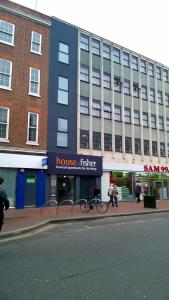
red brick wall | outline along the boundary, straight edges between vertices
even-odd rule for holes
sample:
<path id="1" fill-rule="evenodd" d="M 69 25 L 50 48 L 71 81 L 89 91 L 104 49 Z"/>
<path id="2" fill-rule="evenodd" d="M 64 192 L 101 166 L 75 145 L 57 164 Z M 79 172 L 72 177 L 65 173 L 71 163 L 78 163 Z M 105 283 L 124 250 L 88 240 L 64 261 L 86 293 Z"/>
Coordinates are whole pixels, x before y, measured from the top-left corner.
<path id="1" fill-rule="evenodd" d="M 15 25 L 14 46 L 5 45 L 1 43 L 0 58 L 12 61 L 12 84 L 11 82 L 12 92 L 4 89 L 0 89 L 0 106 L 8 107 L 10 110 L 9 133 L 9 143 L 4 143 L 0 142 L 0 148 L 4 147 L 6 148 L 10 147 L 25 148 L 36 151 L 46 150 L 47 146 L 47 114 L 48 92 L 48 72 L 49 50 L 49 26 L 37 23 L 33 20 L 8 12 L 1 10 L 0 13 L 0 19 L 8 21 Z M 27 132 L 28 112 L 34 112 L 39 113 L 39 146 L 31 145 L 27 145 Z M 29 91 L 29 71 L 31 66 L 40 70 L 40 98 L 28 95 Z M 31 46 L 31 32 L 34 31 L 42 34 L 42 55 L 35 54 L 30 52 Z M 15 6 L 20 10 L 24 7 L 12 3 L 12 2 L 1 0 L 2 4 L 9 3 L 12 7 Z M 44 16 L 35 12 L 35 15 L 41 18 Z M 42 19 L 50 21 L 48 17 Z M 30 11 L 30 10 L 25 8 L 25 10 Z"/>

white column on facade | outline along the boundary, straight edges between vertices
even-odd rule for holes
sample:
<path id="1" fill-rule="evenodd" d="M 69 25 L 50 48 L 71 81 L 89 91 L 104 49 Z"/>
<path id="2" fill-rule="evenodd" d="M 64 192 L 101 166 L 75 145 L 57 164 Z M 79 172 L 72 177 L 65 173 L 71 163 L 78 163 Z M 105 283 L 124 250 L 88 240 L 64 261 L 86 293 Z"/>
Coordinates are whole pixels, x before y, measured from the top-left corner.
<path id="1" fill-rule="evenodd" d="M 149 138 L 150 154 L 150 162 L 152 162 L 152 139 L 151 126 L 150 121 L 151 111 L 150 96 L 150 86 L 149 73 L 148 60 L 147 63 L 147 92 L 148 100 L 147 98 L 148 102 L 148 117 L 149 125 L 148 123 L 149 127 Z"/>
<path id="2" fill-rule="evenodd" d="M 133 91 L 133 78 L 132 61 L 132 55 L 130 52 L 130 86 L 131 102 L 131 131 L 132 147 L 132 159 L 134 163 L 135 159 L 135 144 L 134 135 L 135 137 L 134 130 L 134 108 Z"/>
<path id="3" fill-rule="evenodd" d="M 159 119 L 158 115 L 159 117 L 158 102 L 158 89 L 157 84 L 156 69 L 155 64 L 154 67 L 154 76 L 155 80 L 154 78 L 155 82 L 155 102 L 156 110 L 157 126 L 157 144 L 158 162 L 160 162 L 161 161 L 160 156 L 160 141 L 159 126 Z M 151 127 L 151 113 L 150 115 L 150 129 Z"/>
<path id="4" fill-rule="evenodd" d="M 122 154 L 124 160 L 125 158 L 125 130 L 124 115 L 124 72 L 122 60 L 122 54 L 121 56 L 122 52 L 120 48 L 120 58 L 121 62 L 120 60 L 121 68 L 121 82 L 123 82 L 121 94 L 121 99 L 122 115 Z"/>
<path id="5" fill-rule="evenodd" d="M 89 39 L 89 142 L 90 152 L 92 155 L 93 149 L 92 151 L 93 147 L 93 134 L 92 117 L 92 37 L 90 34 Z"/>
<path id="6" fill-rule="evenodd" d="M 78 58 L 77 69 L 77 153 L 81 152 L 80 151 L 80 29 L 78 32 L 78 56 L 77 60 Z"/>
<path id="7" fill-rule="evenodd" d="M 167 134 L 167 126 L 166 117 L 167 119 L 166 110 L 165 94 L 165 86 L 164 82 L 163 73 L 161 74 L 162 78 L 162 91 L 163 107 L 163 114 L 164 122 L 165 138 L 165 151 L 166 163 L 168 163 L 169 162 L 168 155 L 168 149 Z M 162 68 L 161 71 L 162 73 Z"/>
<path id="8" fill-rule="evenodd" d="M 115 156 L 115 128 L 114 113 L 114 73 L 113 58 L 113 49 L 112 44 L 110 48 L 111 54 L 110 52 L 111 58 L 111 82 L 112 94 L 111 92 L 112 97 L 111 101 L 112 111 L 112 156 L 114 160 Z"/>
<path id="9" fill-rule="evenodd" d="M 140 101 L 140 120 L 141 136 L 141 160 L 144 161 L 144 139 L 143 128 L 143 124 L 141 120 L 142 120 L 143 106 L 142 91 L 142 85 L 141 70 L 141 66 L 140 59 L 141 59 L 139 56 L 139 85 Z"/>
<path id="10" fill-rule="evenodd" d="M 101 148 L 102 156 L 104 156 L 104 96 L 103 79 L 103 41 L 100 41 L 100 61 L 101 59 L 100 64 L 101 64 L 100 67 L 101 67 L 100 70 L 101 71 L 100 73 L 101 79 L 100 77 L 101 83 L 101 97 L 100 101 L 101 105 Z"/>

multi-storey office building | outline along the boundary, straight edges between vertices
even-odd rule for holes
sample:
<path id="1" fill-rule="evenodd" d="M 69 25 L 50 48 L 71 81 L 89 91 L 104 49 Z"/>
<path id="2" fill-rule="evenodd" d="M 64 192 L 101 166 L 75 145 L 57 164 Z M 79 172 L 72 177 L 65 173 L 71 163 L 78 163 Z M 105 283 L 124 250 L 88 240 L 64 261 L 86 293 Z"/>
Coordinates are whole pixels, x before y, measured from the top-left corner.
<path id="1" fill-rule="evenodd" d="M 122 186 L 122 197 L 129 198 L 133 191 L 136 180 L 141 182 L 145 192 L 149 192 L 153 189 L 159 190 L 161 198 L 169 198 L 169 183 L 167 174 L 169 170 L 168 164 L 169 142 L 169 93 L 168 68 L 163 65 L 130 50 L 69 24 L 53 19 L 51 32 L 49 82 L 49 133 L 48 138 L 49 164 L 49 173 L 57 175 L 61 173 L 56 180 L 61 189 L 60 195 L 66 194 L 66 185 L 69 184 L 69 191 L 76 194 L 75 198 L 90 193 L 95 181 L 101 184 L 103 199 L 107 198 L 107 191 L 109 183 L 112 179 Z M 79 177 L 76 171 L 68 167 L 70 162 L 65 163 L 66 158 L 71 159 L 70 153 L 93 156 L 94 161 L 98 156 L 103 160 L 102 177 L 98 177 L 102 174 L 97 172 L 94 177 L 88 176 L 85 169 Z M 50 152 L 55 156 L 50 160 Z M 62 166 L 67 170 L 64 174 Z M 65 155 L 57 157 L 58 153 Z M 60 158 L 65 158 L 61 164 Z M 149 179 L 144 175 L 149 174 Z"/>
<path id="2" fill-rule="evenodd" d="M 6 182 L 6 186 L 11 205 L 20 208 L 30 205 L 41 205 L 45 200 L 46 174 L 41 160 L 46 157 L 47 141 L 47 115 L 48 93 L 48 61 L 50 25 L 50 18 L 37 12 L 6 0 L 1 0 L 0 7 L 0 176 L 4 177 Z"/>

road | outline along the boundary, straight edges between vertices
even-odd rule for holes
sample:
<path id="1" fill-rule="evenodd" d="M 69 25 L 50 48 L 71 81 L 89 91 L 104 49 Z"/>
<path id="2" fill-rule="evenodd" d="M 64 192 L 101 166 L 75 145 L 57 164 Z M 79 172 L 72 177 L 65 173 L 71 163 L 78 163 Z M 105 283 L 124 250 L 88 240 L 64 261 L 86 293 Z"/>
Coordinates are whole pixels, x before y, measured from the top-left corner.
<path id="1" fill-rule="evenodd" d="M 7 300 L 110 300 L 138 300 L 142 299 L 155 300 L 169 300 L 169 213 L 159 213 L 157 214 L 140 215 L 136 216 L 108 218 L 100 220 L 91 221 L 75 222 L 64 224 L 60 224 L 34 235 L 17 240 L 0 243 L 0 300 Z"/>

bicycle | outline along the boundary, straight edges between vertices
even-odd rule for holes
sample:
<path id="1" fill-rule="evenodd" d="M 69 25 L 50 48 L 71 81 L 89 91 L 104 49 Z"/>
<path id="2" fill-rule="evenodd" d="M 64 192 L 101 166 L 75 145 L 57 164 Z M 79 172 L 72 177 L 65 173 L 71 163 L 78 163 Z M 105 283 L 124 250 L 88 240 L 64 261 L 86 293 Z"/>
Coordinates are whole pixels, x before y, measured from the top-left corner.
<path id="1" fill-rule="evenodd" d="M 94 206 L 95 206 L 98 213 L 106 213 L 108 209 L 108 207 L 106 203 L 101 201 L 100 197 L 96 197 L 98 198 L 92 198 L 92 199 L 88 201 L 85 199 L 81 199 L 80 204 L 81 211 L 85 213 L 90 211 L 90 210 L 94 208 Z"/>

